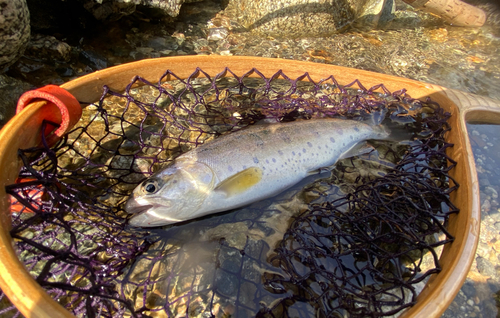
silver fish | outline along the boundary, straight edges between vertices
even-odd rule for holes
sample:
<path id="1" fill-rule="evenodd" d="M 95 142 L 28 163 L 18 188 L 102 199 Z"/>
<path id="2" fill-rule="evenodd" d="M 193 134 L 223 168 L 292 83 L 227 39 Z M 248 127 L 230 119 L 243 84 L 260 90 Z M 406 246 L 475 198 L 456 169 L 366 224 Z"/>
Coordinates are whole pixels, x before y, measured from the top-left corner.
<path id="1" fill-rule="evenodd" d="M 205 215 L 237 208 L 275 195 L 292 186 L 310 174 L 316 173 L 321 169 L 333 166 L 338 160 L 363 153 L 369 149 L 365 141 L 372 139 L 389 139 L 389 131 L 385 127 L 372 125 L 359 121 L 339 119 L 315 119 L 265 125 L 256 125 L 218 138 L 181 155 L 170 165 L 150 177 L 135 188 L 125 206 L 126 212 L 136 214 L 130 221 L 132 226 L 151 227 L 165 225 L 197 218 Z"/>

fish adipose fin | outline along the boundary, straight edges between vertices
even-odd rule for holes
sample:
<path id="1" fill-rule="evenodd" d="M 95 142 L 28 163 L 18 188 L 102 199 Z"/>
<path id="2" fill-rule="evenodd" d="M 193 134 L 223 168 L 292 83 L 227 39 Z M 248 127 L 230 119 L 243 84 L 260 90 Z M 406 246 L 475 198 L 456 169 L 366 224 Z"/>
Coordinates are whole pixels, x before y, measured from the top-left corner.
<path id="1" fill-rule="evenodd" d="M 248 190 L 261 181 L 263 174 L 262 168 L 257 167 L 250 167 L 226 179 L 219 184 L 214 190 L 223 192 L 229 197 L 242 193 Z"/>

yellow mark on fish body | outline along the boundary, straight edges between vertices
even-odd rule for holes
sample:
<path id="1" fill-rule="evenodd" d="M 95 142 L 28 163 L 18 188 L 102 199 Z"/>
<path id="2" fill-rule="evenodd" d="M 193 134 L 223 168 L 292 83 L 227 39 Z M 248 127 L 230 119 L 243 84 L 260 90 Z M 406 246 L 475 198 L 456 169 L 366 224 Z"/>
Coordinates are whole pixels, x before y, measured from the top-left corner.
<path id="1" fill-rule="evenodd" d="M 256 184 L 262 179 L 263 172 L 261 168 L 255 167 L 250 167 L 228 178 L 220 183 L 215 189 L 221 191 L 225 192 L 228 197 L 242 193 L 253 187 Z"/>

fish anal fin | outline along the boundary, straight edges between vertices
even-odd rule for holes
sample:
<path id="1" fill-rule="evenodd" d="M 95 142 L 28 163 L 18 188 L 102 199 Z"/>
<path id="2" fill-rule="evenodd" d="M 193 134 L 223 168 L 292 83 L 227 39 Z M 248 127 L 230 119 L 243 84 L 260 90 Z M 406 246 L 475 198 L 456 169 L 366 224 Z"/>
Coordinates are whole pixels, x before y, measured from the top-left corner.
<path id="1" fill-rule="evenodd" d="M 352 157 L 357 156 L 368 153 L 374 150 L 374 147 L 370 145 L 366 142 L 362 142 L 357 144 L 347 151 L 342 154 L 339 158 L 340 159 L 338 160 Z"/>
<path id="2" fill-rule="evenodd" d="M 255 185 L 261 181 L 263 174 L 262 168 L 257 167 L 250 167 L 222 181 L 214 190 L 223 192 L 229 197 L 242 193 L 250 189 Z"/>
<path id="3" fill-rule="evenodd" d="M 326 167 L 322 167 L 318 169 L 308 171 L 308 176 L 313 175 L 323 174 L 324 173 L 331 172 L 331 170 L 333 170 L 336 164 L 336 163 L 334 164 Z"/>

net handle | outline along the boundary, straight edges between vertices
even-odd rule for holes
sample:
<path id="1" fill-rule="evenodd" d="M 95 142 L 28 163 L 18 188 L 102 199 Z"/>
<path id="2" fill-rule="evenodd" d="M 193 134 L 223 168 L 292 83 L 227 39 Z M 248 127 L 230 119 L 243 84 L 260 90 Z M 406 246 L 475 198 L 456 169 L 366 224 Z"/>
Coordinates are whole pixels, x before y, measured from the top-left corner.
<path id="1" fill-rule="evenodd" d="M 34 102 L 44 101 L 49 105 L 53 104 L 59 109 L 60 113 L 60 120 L 56 123 L 60 126 L 54 131 L 54 129 L 47 125 L 44 135 L 46 136 L 48 144 L 52 145 L 69 131 L 79 120 L 82 114 L 82 109 L 80 104 L 74 96 L 66 90 L 56 85 L 48 85 L 37 89 L 26 92 L 19 98 L 16 110 L 16 114 L 18 114 L 24 109 Z M 51 107 L 45 107 L 43 112 L 48 112 Z M 54 116 L 51 113 L 51 118 Z"/>

